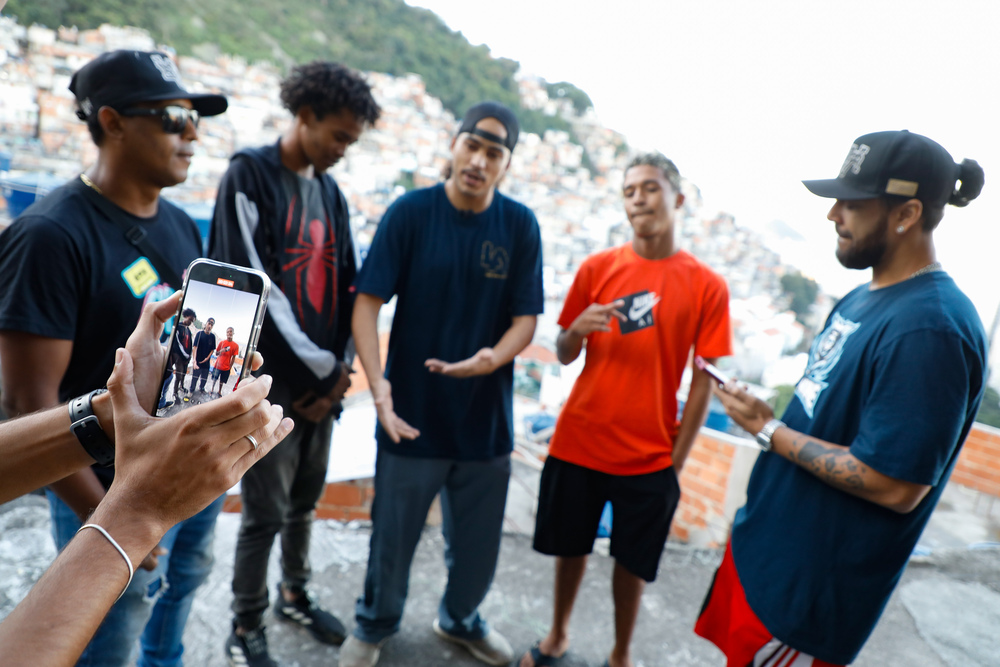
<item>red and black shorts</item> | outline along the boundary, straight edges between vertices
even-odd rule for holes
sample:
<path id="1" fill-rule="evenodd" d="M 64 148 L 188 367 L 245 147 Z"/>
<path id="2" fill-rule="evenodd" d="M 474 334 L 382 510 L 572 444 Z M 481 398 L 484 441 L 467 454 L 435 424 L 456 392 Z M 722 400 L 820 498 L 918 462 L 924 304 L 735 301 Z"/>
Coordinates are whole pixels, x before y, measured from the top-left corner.
<path id="1" fill-rule="evenodd" d="M 565 557 L 577 557 L 591 553 L 605 502 L 610 501 L 612 505 L 613 523 L 611 535 L 611 555 L 630 573 L 648 582 L 654 581 L 680 495 L 678 479 L 672 466 L 652 473 L 630 476 L 614 475 L 593 470 L 549 456 L 542 471 L 533 548 L 543 554 Z"/>
<path id="2" fill-rule="evenodd" d="M 727 545 L 723 560 L 718 569 L 695 626 L 695 633 L 717 645 L 727 657 L 727 667 L 842 667 L 818 659 L 796 650 L 773 637 L 749 606 L 732 557 L 731 546 Z"/>

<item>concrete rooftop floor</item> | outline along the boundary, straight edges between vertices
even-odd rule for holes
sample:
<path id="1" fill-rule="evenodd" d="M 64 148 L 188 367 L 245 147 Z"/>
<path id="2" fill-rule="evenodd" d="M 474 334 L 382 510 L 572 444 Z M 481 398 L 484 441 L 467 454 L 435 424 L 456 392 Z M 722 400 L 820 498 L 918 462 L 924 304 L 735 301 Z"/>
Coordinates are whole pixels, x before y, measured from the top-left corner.
<path id="1" fill-rule="evenodd" d="M 1000 547 L 986 543 L 996 540 L 1000 510 L 990 501 L 959 487 L 947 492 L 921 544 L 876 631 L 855 665 L 861 667 L 1000 667 Z M 647 588 L 634 641 L 636 666 L 723 667 L 724 659 L 716 648 L 693 634 L 691 629 L 721 552 L 670 543 L 664 555 L 658 580 Z M 552 560 L 531 551 L 526 514 L 533 510 L 524 492 L 531 487 L 532 471 L 522 464 L 515 466 L 509 518 L 494 587 L 481 608 L 493 626 L 506 635 L 520 654 L 547 630 L 551 614 Z M 424 532 L 412 570 L 410 594 L 401 632 L 385 645 L 380 665 L 391 667 L 473 666 L 479 664 L 461 649 L 437 639 L 430 630 L 446 575 L 442 560 L 443 539 L 437 527 Z M 28 496 L 0 507 L 0 619 L 8 613 L 54 557 L 45 498 Z M 312 548 L 314 597 L 352 628 L 354 600 L 361 591 L 367 557 L 369 526 L 322 521 L 316 523 Z M 199 590 L 185 636 L 185 664 L 191 667 L 224 667 L 223 643 L 229 631 L 230 582 L 238 515 L 223 514 L 217 524 L 215 549 L 216 563 L 209 581 Z M 573 619 L 573 643 L 564 667 L 601 666 L 613 639 L 610 587 L 611 559 L 599 551 L 591 558 Z M 284 667 L 333 667 L 338 649 L 316 643 L 305 632 L 276 621 L 267 615 L 272 653 Z M 276 547 L 271 564 L 272 589 L 279 576 Z"/>

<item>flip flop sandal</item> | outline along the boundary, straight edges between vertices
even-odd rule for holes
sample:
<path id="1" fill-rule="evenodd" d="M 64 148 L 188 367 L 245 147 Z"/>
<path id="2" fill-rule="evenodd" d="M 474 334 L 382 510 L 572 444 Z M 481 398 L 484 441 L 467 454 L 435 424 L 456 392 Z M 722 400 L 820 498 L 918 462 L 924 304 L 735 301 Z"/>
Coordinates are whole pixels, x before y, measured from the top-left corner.
<path id="1" fill-rule="evenodd" d="M 540 641 L 529 649 L 529 653 L 534 663 L 535 667 L 553 667 L 559 664 L 565 655 L 561 656 L 553 656 L 542 653 L 540 649 Z"/>

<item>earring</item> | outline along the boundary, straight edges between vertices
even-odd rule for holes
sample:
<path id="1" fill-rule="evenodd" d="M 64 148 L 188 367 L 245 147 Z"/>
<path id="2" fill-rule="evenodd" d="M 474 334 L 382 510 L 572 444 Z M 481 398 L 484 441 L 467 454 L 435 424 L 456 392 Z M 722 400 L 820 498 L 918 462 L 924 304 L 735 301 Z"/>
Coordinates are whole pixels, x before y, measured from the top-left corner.
<path id="1" fill-rule="evenodd" d="M 902 234 L 905 232 L 905 228 L 903 225 L 899 225 L 896 230 L 898 232 L 896 233 Z"/>

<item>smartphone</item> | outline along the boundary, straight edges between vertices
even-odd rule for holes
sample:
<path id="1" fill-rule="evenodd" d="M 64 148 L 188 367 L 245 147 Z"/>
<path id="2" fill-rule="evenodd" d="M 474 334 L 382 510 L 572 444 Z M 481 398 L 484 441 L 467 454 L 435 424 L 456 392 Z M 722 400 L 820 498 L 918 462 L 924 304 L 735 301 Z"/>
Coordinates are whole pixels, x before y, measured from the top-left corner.
<path id="1" fill-rule="evenodd" d="M 183 287 L 183 297 L 168 337 L 168 353 L 162 377 L 161 393 L 151 413 L 158 417 L 167 417 L 189 407 L 207 402 L 232 392 L 249 374 L 252 357 L 257 345 L 270 287 L 269 276 L 259 271 L 205 259 L 197 259 L 187 269 Z"/>
<path id="2" fill-rule="evenodd" d="M 720 385 L 724 385 L 730 381 L 730 377 L 715 366 L 708 362 L 702 357 L 699 355 L 694 356 L 694 363 L 697 368 L 703 371 L 717 381 Z"/>

